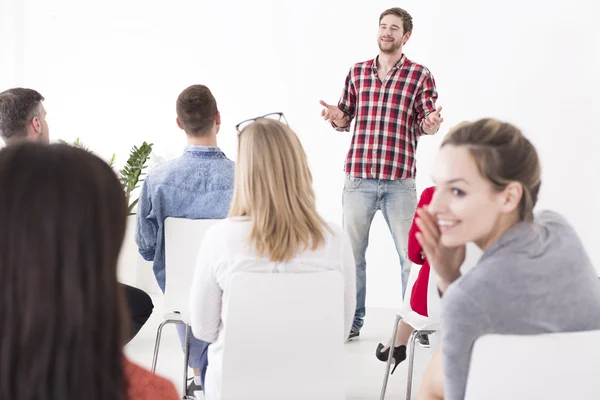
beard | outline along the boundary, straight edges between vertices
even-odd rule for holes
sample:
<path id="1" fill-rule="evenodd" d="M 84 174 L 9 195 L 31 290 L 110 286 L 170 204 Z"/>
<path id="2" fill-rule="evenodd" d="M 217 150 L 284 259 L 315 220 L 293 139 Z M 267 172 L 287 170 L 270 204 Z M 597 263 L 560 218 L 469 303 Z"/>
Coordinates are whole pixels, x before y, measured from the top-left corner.
<path id="1" fill-rule="evenodd" d="M 378 45 L 381 52 L 385 54 L 393 54 L 397 52 L 402 46 L 401 41 L 388 42 L 384 42 L 380 39 L 378 42 Z"/>

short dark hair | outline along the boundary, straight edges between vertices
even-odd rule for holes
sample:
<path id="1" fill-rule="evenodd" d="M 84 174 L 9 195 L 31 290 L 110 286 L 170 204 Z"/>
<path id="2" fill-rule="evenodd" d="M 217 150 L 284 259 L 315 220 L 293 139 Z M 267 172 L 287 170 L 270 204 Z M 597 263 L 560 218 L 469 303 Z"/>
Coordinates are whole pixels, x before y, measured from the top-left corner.
<path id="1" fill-rule="evenodd" d="M 387 15 L 394 15 L 401 18 L 403 22 L 403 33 L 412 32 L 413 28 L 412 17 L 407 11 L 403 9 L 398 7 L 394 7 L 386 10 L 380 15 L 379 22 Z"/>
<path id="2" fill-rule="evenodd" d="M 208 131 L 215 122 L 216 114 L 218 110 L 216 101 L 210 90 L 205 85 L 192 85 L 184 90 L 179 96 L 177 100 L 176 107 L 177 116 L 186 133 L 191 136 L 200 137 L 205 136 Z"/>
<path id="3" fill-rule="evenodd" d="M 7 139 L 14 137 L 25 137 L 27 134 L 27 126 L 33 117 L 38 115 L 39 107 L 44 98 L 40 93 L 32 89 L 22 88 L 13 88 L 0 93 L 0 137 Z"/>
<path id="4" fill-rule="evenodd" d="M 124 374 L 123 349 L 128 332 L 127 312 L 121 287 L 117 281 L 117 262 L 126 227 L 127 207 L 124 193 L 115 172 L 101 159 L 87 151 L 63 144 L 44 145 L 24 142 L 0 150 L 0 248 L 0 328 L 2 363 L 0 370 L 0 398 L 29 400 L 44 398 L 55 400 L 82 398 L 98 400 L 125 400 L 127 391 L 126 378 Z"/>

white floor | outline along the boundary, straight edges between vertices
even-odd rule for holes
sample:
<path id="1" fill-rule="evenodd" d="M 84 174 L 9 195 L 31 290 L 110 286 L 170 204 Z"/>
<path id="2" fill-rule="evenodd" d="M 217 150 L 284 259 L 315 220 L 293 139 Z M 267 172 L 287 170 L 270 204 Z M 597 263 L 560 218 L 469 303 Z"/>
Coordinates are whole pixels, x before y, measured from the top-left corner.
<path id="1" fill-rule="evenodd" d="M 390 335 L 395 316 L 394 309 L 370 308 L 367 311 L 367 318 L 359 340 L 345 344 L 347 372 L 346 386 L 347 400 L 372 400 L 379 399 L 385 364 L 375 358 L 375 349 L 378 343 L 386 340 Z M 133 361 L 149 369 L 151 363 L 157 326 L 162 321 L 162 295 L 152 295 L 155 308 L 152 316 L 132 342 L 128 344 L 125 350 L 127 356 Z M 159 359 L 157 373 L 172 380 L 178 390 L 181 390 L 183 356 L 176 331 L 174 326 L 168 326 L 164 328 Z M 408 361 L 404 361 L 390 378 L 386 399 L 405 399 Z M 431 355 L 431 350 L 417 345 L 416 352 L 412 396 L 413 400 L 418 390 L 423 372 Z"/>

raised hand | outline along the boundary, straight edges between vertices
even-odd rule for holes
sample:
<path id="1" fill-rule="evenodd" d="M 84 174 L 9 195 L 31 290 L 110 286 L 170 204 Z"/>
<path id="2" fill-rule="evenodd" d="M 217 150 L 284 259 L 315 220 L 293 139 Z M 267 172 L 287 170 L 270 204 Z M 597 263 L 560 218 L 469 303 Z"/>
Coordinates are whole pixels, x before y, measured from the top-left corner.
<path id="1" fill-rule="evenodd" d="M 322 100 L 320 100 L 320 104 L 324 107 L 321 111 L 321 115 L 327 122 L 332 122 L 336 125 L 341 126 L 345 125 L 345 114 L 336 106 L 330 105 Z"/>
<path id="2" fill-rule="evenodd" d="M 442 107 L 440 105 L 435 111 L 426 116 L 422 123 L 422 127 L 425 132 L 429 134 L 436 133 L 439 127 L 443 121 L 441 114 Z"/>
<path id="3" fill-rule="evenodd" d="M 451 248 L 444 246 L 441 242 L 441 234 L 437 222 L 434 218 L 428 211 L 426 206 L 417 210 L 416 222 L 421 232 L 416 234 L 416 238 L 422 248 L 431 267 L 435 269 L 441 280 L 449 284 L 460 277 L 460 268 L 465 259 L 466 253 L 466 245 Z"/>

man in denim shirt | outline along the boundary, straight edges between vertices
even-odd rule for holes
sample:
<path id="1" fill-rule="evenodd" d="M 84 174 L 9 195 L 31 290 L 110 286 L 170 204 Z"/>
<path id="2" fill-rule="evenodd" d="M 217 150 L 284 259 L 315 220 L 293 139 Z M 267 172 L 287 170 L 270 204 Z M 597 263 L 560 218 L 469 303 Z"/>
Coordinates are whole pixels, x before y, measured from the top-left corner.
<path id="1" fill-rule="evenodd" d="M 184 90 L 178 97 L 176 106 L 178 127 L 186 132 L 188 145 L 183 155 L 156 168 L 145 179 L 140 197 L 137 214 L 136 240 L 140 253 L 145 260 L 153 262 L 153 270 L 161 290 L 165 291 L 165 261 L 164 222 L 167 217 L 175 217 L 193 219 L 219 219 L 227 216 L 232 198 L 234 181 L 234 165 L 217 146 L 216 136 L 220 127 L 220 116 L 215 99 L 209 89 L 202 85 L 193 85 Z M 188 389 L 188 394 L 192 396 L 198 390 L 205 372 L 207 343 L 198 340 L 191 336 L 190 341 L 189 365 L 194 369 L 195 379 Z M 185 337 L 185 325 L 177 325 L 182 344 Z"/>

